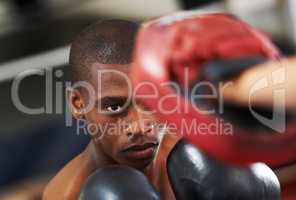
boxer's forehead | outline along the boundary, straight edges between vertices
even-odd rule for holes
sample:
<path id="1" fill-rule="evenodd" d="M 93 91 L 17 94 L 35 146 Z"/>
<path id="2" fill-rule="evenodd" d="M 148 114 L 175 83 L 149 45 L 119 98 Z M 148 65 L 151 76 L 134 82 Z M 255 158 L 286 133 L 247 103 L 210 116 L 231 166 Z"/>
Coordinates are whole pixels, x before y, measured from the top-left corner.
<path id="1" fill-rule="evenodd" d="M 113 96 L 128 96 L 129 89 L 129 85 L 131 84 L 129 76 L 130 66 L 130 64 L 108 64 L 94 63 L 91 67 L 91 81 L 95 87 L 95 88 L 98 93 L 98 97 Z"/>

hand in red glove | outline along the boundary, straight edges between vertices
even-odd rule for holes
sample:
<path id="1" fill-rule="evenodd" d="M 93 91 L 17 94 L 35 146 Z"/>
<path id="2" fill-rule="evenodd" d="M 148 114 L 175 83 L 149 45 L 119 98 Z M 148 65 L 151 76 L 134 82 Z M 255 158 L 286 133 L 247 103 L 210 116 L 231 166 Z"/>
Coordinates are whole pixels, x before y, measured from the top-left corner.
<path id="1" fill-rule="evenodd" d="M 228 61 L 232 63 L 241 59 L 256 58 L 260 61 L 279 58 L 279 52 L 266 36 L 232 16 L 218 13 L 207 13 L 186 12 L 167 16 L 145 23 L 140 30 L 137 38 L 132 71 L 137 94 L 145 104 L 154 110 L 163 121 L 177 125 L 178 129 L 182 130 L 185 122 L 190 125 L 195 119 L 199 123 L 210 127 L 217 120 L 216 116 L 202 114 L 197 106 L 195 101 L 191 101 L 192 93 L 186 94 L 186 89 L 192 90 L 203 73 L 205 67 L 214 62 L 221 61 Z M 222 134 L 226 127 L 222 127 L 217 134 L 203 134 L 198 129 L 184 134 L 181 130 L 179 134 L 183 136 L 191 143 L 197 146 L 214 158 L 238 164 L 247 164 L 260 161 L 275 166 L 284 164 L 296 160 L 296 140 L 295 127 L 288 127 L 285 133 L 280 135 L 260 134 L 251 134 L 245 130 L 236 130 L 232 135 Z M 149 84 L 143 84 L 144 80 L 152 83 L 157 89 L 159 96 L 155 98 L 145 98 L 141 95 L 155 94 L 155 89 Z M 182 86 L 180 94 L 176 89 L 163 84 L 173 80 Z"/>

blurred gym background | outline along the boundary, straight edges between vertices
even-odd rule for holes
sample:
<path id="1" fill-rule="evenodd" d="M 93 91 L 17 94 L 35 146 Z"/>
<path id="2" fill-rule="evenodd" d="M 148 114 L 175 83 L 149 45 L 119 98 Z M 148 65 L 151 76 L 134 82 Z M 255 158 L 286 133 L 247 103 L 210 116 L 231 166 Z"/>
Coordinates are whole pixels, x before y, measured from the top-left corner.
<path id="1" fill-rule="evenodd" d="M 100 19 L 121 18 L 140 22 L 150 18 L 182 10 L 192 9 L 197 10 L 226 11 L 236 15 L 270 35 L 274 41 L 286 55 L 295 54 L 296 40 L 296 0 L 229 0 L 223 1 L 211 0 L 97 0 L 0 0 L 0 132 L 0 200 L 25 200 L 40 199 L 41 191 L 49 179 L 64 165 L 82 150 L 89 141 L 86 135 L 75 135 L 75 127 L 70 128 L 66 127 L 64 114 L 57 112 L 50 114 L 27 115 L 21 112 L 15 107 L 11 99 L 11 87 L 13 78 L 22 71 L 30 69 L 43 69 L 62 70 L 64 76 L 54 78 L 54 82 L 62 82 L 68 79 L 67 65 L 69 49 L 69 45 L 75 35 L 88 25 Z M 33 108 L 37 108 L 45 105 L 45 77 L 36 75 L 23 80 L 20 89 L 20 98 L 24 105 Z M 55 94 L 52 101 L 55 102 Z"/>

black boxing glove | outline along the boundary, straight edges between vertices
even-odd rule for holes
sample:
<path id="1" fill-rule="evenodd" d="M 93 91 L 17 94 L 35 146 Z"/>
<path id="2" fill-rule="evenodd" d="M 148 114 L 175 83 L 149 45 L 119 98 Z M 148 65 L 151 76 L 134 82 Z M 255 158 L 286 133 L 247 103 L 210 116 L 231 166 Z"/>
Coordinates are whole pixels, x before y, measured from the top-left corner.
<path id="1" fill-rule="evenodd" d="M 145 176 L 140 172 L 134 169 L 128 167 L 120 166 L 113 166 L 100 169 L 93 173 L 87 180 L 79 195 L 79 200 L 129 200 L 133 199 L 150 200 L 161 200 L 159 194 L 149 182 Z"/>
<path id="2" fill-rule="evenodd" d="M 233 59 L 218 59 L 210 61 L 202 66 L 201 75 L 200 73 L 199 78 L 201 81 L 206 80 L 214 83 L 218 83 L 219 81 L 223 81 L 237 76 L 246 70 L 256 66 L 263 63 L 267 60 L 264 57 L 260 56 L 248 56 L 246 57 L 239 58 Z"/>
<path id="3" fill-rule="evenodd" d="M 181 140 L 174 148 L 169 156 L 167 165 L 169 178 L 177 200 L 276 200 L 280 199 L 280 186 L 276 176 L 268 166 L 262 163 L 257 163 L 245 168 L 236 167 L 228 165 L 210 158 L 193 146 Z"/>

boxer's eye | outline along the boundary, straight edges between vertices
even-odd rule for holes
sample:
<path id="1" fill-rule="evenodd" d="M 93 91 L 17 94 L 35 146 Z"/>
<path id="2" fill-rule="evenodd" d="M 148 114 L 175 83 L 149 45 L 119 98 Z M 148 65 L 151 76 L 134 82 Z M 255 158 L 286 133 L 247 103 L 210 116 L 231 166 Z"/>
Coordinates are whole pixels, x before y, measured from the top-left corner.
<path id="1" fill-rule="evenodd" d="M 106 111 L 105 114 L 116 117 L 119 116 L 121 116 L 127 113 L 128 107 L 127 105 L 124 105 L 124 103 L 122 104 L 116 104 L 108 106 L 104 109 Z"/>
<path id="2" fill-rule="evenodd" d="M 129 106 L 127 105 L 126 104 L 127 99 L 124 97 L 105 97 L 101 99 L 101 103 L 100 107 L 103 112 L 108 115 L 118 115 L 124 113 L 127 111 Z"/>
<path id="3" fill-rule="evenodd" d="M 117 113 L 121 111 L 122 110 L 122 106 L 120 105 L 111 105 L 113 106 L 109 106 L 107 107 L 107 111 L 112 112 L 116 112 Z"/>

